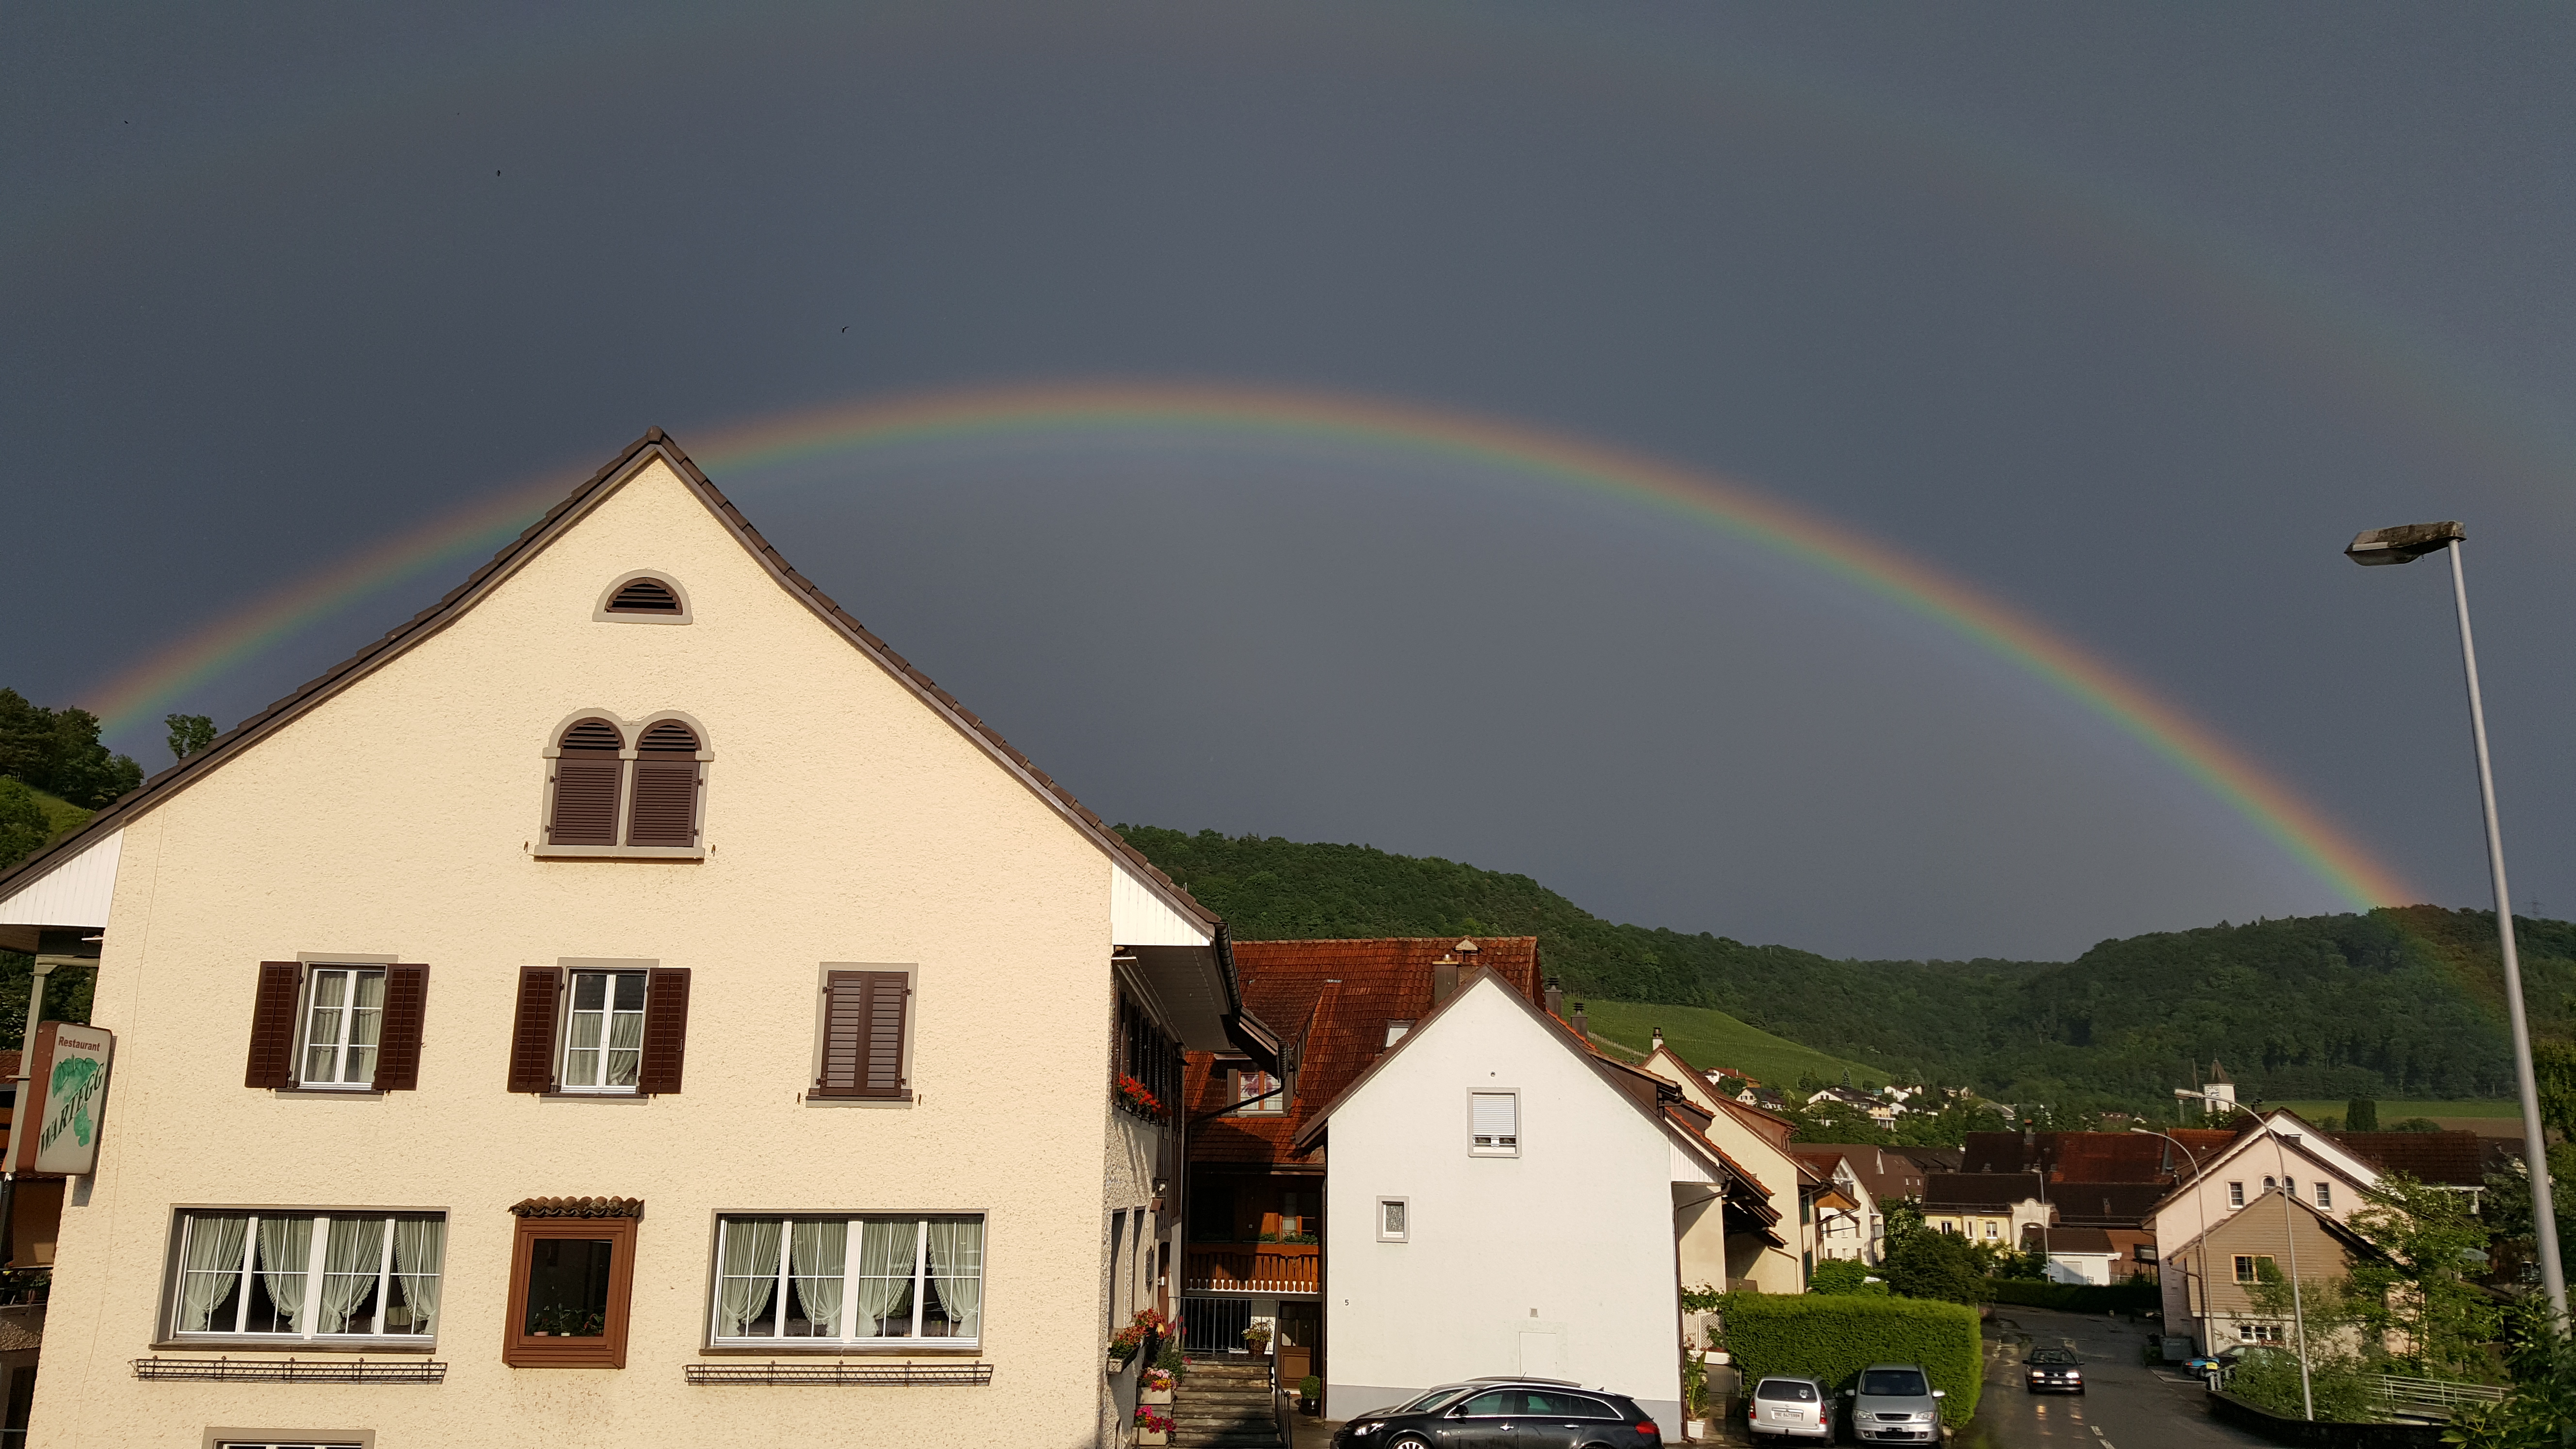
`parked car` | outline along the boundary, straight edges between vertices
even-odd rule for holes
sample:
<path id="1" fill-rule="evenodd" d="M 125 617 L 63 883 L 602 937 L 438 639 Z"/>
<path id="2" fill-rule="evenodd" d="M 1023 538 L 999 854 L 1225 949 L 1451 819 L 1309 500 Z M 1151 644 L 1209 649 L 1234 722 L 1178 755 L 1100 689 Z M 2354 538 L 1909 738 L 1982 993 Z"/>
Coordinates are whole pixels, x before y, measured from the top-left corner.
<path id="1" fill-rule="evenodd" d="M 1940 1437 L 1940 1402 L 1947 1392 L 1933 1389 L 1922 1366 L 1907 1364 L 1876 1364 L 1863 1369 L 1852 1388 L 1844 1391 L 1848 1421 L 1855 1438 L 1864 1443 L 1935 1443 Z"/>
<path id="2" fill-rule="evenodd" d="M 1806 1376 L 1781 1375 L 1763 1377 L 1755 1386 L 1748 1402 L 1748 1433 L 1757 1444 L 1786 1439 L 1814 1439 L 1829 1442 L 1834 1438 L 1833 1411 L 1836 1399 L 1825 1380 Z"/>
<path id="3" fill-rule="evenodd" d="M 2079 1359 L 2070 1351 L 2063 1349 L 2037 1349 L 2025 1359 L 2027 1374 L 2027 1391 L 2033 1394 L 2044 1392 L 2068 1392 L 2083 1394 L 2085 1390 Z"/>
<path id="4" fill-rule="evenodd" d="M 1437 1387 L 1394 1407 L 1356 1416 L 1333 1435 L 1333 1449 L 1663 1449 L 1659 1427 L 1631 1398 L 1565 1381 L 1529 1378 L 1489 1378 Z"/>

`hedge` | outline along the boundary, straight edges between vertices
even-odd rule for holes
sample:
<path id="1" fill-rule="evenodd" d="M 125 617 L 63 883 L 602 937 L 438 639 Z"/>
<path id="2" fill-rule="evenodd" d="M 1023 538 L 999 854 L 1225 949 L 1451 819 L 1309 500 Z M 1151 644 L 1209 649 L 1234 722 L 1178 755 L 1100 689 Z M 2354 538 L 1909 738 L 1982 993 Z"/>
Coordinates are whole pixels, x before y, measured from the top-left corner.
<path id="1" fill-rule="evenodd" d="M 1726 1344 L 1749 1384 L 1768 1374 L 1795 1374 L 1819 1378 L 1839 1388 L 1849 1387 L 1862 1368 L 1879 1363 L 1919 1364 L 1928 1372 L 1934 1388 L 1944 1390 L 1943 1421 L 1955 1425 L 1967 1423 L 1978 1405 L 1983 1369 L 1978 1313 L 1972 1307 L 1935 1300 L 1834 1295 L 1773 1295 L 1738 1293 L 1728 1296 L 1721 1312 Z"/>
<path id="2" fill-rule="evenodd" d="M 1992 1301 L 2082 1313 L 2116 1312 L 2143 1314 L 2160 1309 L 2160 1291 L 2156 1283 L 2135 1279 L 2108 1286 L 2035 1280 L 1998 1279 L 1989 1284 Z"/>

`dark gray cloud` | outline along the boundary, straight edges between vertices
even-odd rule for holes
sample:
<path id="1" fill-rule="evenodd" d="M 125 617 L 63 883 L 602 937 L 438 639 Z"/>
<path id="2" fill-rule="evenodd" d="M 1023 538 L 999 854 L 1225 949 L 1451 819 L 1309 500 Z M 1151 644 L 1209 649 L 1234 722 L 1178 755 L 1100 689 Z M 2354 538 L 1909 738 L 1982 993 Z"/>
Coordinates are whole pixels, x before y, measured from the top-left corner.
<path id="1" fill-rule="evenodd" d="M 1142 377 L 1292 385 L 1429 402 L 1562 430 L 1739 477 L 1922 556 L 2090 647 L 2228 735 L 2440 901 L 2479 902 L 2484 887 L 2446 598 L 2432 568 L 2364 573 L 2335 556 L 2355 529 L 2425 516 L 2467 518 L 2518 893 L 2576 911 L 2565 651 L 2570 484 L 2571 28 L 2559 11 L 2122 12 L 1187 6 L 668 10 L 500 6 L 401 16 L 320 7 L 11 12 L 0 48 L 0 406 L 11 569 L 0 683 L 69 700 L 192 627 L 545 468 L 594 461 L 651 423 L 680 433 L 857 395 L 1032 379 Z M 802 567 L 1111 817 L 1377 843 L 1529 872 L 1613 916 L 1862 954 L 2062 954 L 2114 933 L 2332 907 L 2333 892 L 2185 775 L 2024 674 L 1877 600 L 1687 522 L 1457 465 L 1348 450 L 1186 439 L 1047 452 L 967 447 L 725 482 Z M 203 687 L 188 702 L 228 724 L 445 587 L 396 589 Z"/>

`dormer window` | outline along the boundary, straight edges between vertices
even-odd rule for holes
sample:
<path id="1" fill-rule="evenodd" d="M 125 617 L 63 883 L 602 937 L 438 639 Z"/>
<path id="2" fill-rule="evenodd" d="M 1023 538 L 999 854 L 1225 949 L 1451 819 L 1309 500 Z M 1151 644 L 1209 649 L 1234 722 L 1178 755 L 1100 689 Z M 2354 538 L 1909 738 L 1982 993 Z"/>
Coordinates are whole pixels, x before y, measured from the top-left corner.
<path id="1" fill-rule="evenodd" d="M 690 609 L 685 591 L 667 574 L 646 571 L 624 575 L 612 582 L 601 596 L 593 619 L 604 622 L 683 624 L 690 622 Z"/>

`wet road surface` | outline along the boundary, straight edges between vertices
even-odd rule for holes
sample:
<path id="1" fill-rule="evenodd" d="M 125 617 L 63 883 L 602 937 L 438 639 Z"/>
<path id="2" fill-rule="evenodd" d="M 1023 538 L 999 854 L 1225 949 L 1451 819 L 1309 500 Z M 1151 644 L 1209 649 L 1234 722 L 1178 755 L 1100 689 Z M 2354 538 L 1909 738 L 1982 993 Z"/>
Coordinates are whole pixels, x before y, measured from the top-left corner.
<path id="1" fill-rule="evenodd" d="M 2262 1444 L 2267 1442 L 2207 1417 L 2204 1385 L 2175 1366 L 2146 1367 L 2141 1358 L 2148 1326 L 2116 1319 L 1997 1304 L 1995 1318 L 1987 1327 L 1985 1384 L 1975 1420 L 1953 1439 L 1954 1449 L 2198 1449 Z M 2028 1349 L 2071 1348 L 2082 1362 L 2088 1390 L 2084 1395 L 2027 1393 L 2022 1362 Z"/>

